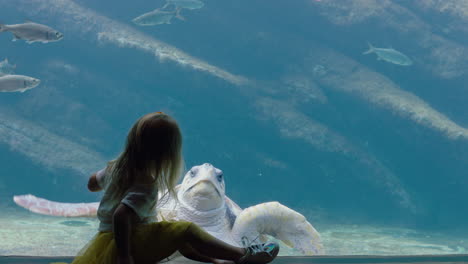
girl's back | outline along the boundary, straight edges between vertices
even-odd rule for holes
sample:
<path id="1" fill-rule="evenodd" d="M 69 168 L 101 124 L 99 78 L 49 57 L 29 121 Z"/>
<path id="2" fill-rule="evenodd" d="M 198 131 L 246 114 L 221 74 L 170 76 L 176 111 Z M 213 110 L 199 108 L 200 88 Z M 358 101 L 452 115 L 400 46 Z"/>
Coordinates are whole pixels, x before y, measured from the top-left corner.
<path id="1" fill-rule="evenodd" d="M 138 217 L 135 221 L 140 224 L 148 223 L 156 221 L 156 213 L 157 215 L 156 207 L 158 195 L 158 189 L 156 185 L 152 184 L 134 184 L 130 187 L 128 189 L 123 198 L 115 197 L 114 193 L 116 188 L 115 184 L 110 184 L 112 170 L 107 168 L 101 170 L 96 174 L 97 182 L 101 188 L 105 189 L 105 192 L 101 200 L 97 215 L 100 222 L 99 229 L 100 232 L 112 231 L 113 216 L 116 209 L 121 202 L 134 210 Z"/>

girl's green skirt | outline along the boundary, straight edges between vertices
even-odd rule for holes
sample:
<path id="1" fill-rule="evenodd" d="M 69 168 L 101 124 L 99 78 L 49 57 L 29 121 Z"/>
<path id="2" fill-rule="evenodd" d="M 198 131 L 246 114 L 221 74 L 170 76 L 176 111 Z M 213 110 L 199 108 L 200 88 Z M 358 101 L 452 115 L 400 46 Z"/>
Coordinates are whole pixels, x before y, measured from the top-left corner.
<path id="1" fill-rule="evenodd" d="M 134 259 L 135 263 L 142 264 L 153 264 L 167 258 L 181 248 L 184 243 L 184 234 L 192 223 L 181 221 L 176 222 L 163 221 L 153 223 L 137 225 L 132 231 L 131 240 L 131 253 Z M 113 232 L 99 232 L 77 255 L 72 264 L 116 264 L 117 250 Z"/>

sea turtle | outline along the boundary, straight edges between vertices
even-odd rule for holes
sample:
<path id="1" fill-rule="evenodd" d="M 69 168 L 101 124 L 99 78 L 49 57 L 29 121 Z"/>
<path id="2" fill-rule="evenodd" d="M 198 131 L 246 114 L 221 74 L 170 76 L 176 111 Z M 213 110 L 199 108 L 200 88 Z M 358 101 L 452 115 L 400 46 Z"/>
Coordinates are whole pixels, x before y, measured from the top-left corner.
<path id="1" fill-rule="evenodd" d="M 303 215 L 277 202 L 268 202 L 242 209 L 238 205 L 225 195 L 225 183 L 222 171 L 210 164 L 206 163 L 201 165 L 192 167 L 185 175 L 182 183 L 176 187 L 178 202 L 166 193 L 160 194 L 157 207 L 159 220 L 182 220 L 194 222 L 216 237 L 230 244 L 241 246 L 243 236 L 252 241 L 259 237 L 262 242 L 269 235 L 298 251 L 298 254 L 311 255 L 324 254 L 324 249 L 319 234 Z M 95 216 L 99 203 L 63 203 L 53 202 L 30 195 L 13 196 L 15 203 L 33 212 L 42 214 L 72 217 L 85 216 Z"/>

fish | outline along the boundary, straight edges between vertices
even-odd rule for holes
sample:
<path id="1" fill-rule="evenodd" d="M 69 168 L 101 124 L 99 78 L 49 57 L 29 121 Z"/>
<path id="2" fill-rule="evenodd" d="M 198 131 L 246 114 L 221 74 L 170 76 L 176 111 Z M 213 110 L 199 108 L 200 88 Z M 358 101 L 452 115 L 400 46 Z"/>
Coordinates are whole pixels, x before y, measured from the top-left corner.
<path id="1" fill-rule="evenodd" d="M 377 48 L 373 47 L 369 42 L 368 44 L 370 49 L 366 51 L 362 54 L 367 54 L 374 53 L 377 55 L 377 59 L 379 60 L 383 60 L 391 63 L 403 66 L 409 66 L 413 64 L 412 60 L 409 57 L 402 53 L 392 48 Z"/>
<path id="2" fill-rule="evenodd" d="M 0 61 L 0 77 L 5 75 L 12 74 L 13 74 L 15 69 L 16 69 L 16 65 L 14 65 L 10 64 L 7 58 L 2 61 Z"/>
<path id="3" fill-rule="evenodd" d="M 205 3 L 199 0 L 166 0 L 166 4 L 164 5 L 163 9 L 167 7 L 168 6 L 173 5 L 179 8 L 191 9 L 191 10 L 195 9 L 199 9 L 203 7 Z"/>
<path id="4" fill-rule="evenodd" d="M 13 41 L 20 39 L 24 40 L 30 44 L 36 42 L 40 42 L 44 43 L 53 42 L 59 41 L 63 39 L 64 35 L 60 32 L 48 26 L 36 23 L 29 21 L 24 22 L 26 23 L 9 25 L 0 24 L 0 32 L 10 31 L 14 36 Z"/>
<path id="5" fill-rule="evenodd" d="M 180 16 L 179 11 L 180 13 L 180 8 L 179 8 L 174 11 L 167 11 L 161 10 L 161 7 L 150 12 L 141 15 L 133 19 L 132 22 L 140 26 L 150 26 L 164 24 L 171 24 L 171 21 L 174 16 L 180 19 L 181 20 L 185 20 L 184 18 Z"/>
<path id="6" fill-rule="evenodd" d="M 33 88 L 34 88 L 40 84 L 40 80 L 32 77 L 21 75 L 6 75 L 1 77 L 0 78 L 0 92 L 20 92 L 22 93 Z"/>

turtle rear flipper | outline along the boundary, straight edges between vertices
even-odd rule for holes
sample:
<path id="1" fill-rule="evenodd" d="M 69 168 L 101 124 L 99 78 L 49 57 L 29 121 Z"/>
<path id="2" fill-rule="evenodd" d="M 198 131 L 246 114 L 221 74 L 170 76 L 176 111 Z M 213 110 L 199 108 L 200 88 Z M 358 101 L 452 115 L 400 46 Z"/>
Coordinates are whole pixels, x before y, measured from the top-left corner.
<path id="1" fill-rule="evenodd" d="M 301 252 L 305 255 L 311 255 L 324 254 L 324 249 L 319 234 L 311 224 L 306 219 L 303 215 L 277 202 L 264 203 L 244 209 L 242 213 L 237 218 L 232 230 L 233 237 L 239 240 L 239 244 L 241 244 L 240 239 L 244 236 L 252 240 L 259 236 L 268 235 L 280 240 L 287 245 Z"/>

